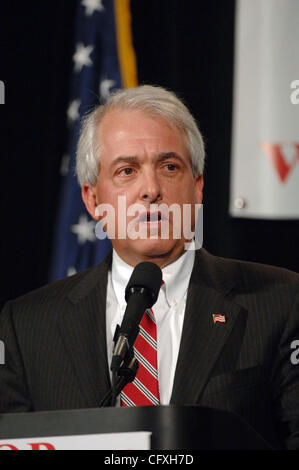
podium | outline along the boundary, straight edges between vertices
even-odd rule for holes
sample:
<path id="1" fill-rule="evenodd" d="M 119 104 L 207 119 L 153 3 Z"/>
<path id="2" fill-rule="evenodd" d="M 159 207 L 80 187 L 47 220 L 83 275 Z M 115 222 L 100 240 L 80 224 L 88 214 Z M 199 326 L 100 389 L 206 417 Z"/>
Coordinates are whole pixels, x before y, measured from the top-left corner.
<path id="1" fill-rule="evenodd" d="M 10 439 L 50 436 L 66 436 L 145 431 L 151 431 L 151 449 L 168 450 L 222 450 L 272 450 L 271 446 L 243 420 L 235 414 L 230 412 L 197 406 L 160 406 L 156 407 L 139 407 L 109 408 L 40 412 L 5 414 L 0 415 L 0 439 L 9 442 Z"/>

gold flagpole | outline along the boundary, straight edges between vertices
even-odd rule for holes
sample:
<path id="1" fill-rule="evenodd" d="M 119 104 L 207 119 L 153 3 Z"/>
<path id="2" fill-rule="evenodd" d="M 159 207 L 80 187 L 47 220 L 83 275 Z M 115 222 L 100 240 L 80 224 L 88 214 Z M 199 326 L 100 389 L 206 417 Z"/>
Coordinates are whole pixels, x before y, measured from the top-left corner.
<path id="1" fill-rule="evenodd" d="M 123 88 L 128 88 L 138 86 L 137 72 L 136 57 L 133 43 L 131 27 L 131 23 L 130 0 L 114 0 L 115 16 L 116 25 L 117 45 L 120 68 Z"/>

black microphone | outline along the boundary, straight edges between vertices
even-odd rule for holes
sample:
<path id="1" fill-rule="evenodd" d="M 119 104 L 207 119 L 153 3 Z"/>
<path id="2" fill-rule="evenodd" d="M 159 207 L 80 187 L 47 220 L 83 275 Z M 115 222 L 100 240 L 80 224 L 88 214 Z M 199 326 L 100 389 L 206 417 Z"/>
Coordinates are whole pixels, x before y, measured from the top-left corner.
<path id="1" fill-rule="evenodd" d="M 118 338 L 114 350 L 110 369 L 114 372 L 118 371 L 125 356 L 129 349 L 133 346 L 139 331 L 139 324 L 146 309 L 151 308 L 157 300 L 162 281 L 162 271 L 156 264 L 149 262 L 141 262 L 135 267 L 125 290 L 125 298 L 127 305 L 121 326 L 118 332 Z"/>

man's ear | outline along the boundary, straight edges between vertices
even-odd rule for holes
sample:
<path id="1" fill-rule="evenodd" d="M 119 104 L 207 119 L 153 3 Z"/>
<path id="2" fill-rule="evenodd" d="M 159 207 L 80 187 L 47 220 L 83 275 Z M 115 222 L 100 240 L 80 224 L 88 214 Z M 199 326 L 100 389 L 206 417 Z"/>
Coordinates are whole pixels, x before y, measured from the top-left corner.
<path id="1" fill-rule="evenodd" d="M 195 184 L 196 202 L 197 204 L 201 204 L 203 199 L 203 192 L 204 182 L 203 175 L 201 174 L 195 178 Z"/>
<path id="2" fill-rule="evenodd" d="M 92 186 L 86 183 L 84 183 L 81 192 L 82 198 L 88 212 L 93 219 L 98 220 L 99 220 L 99 217 L 95 216 L 95 211 L 98 204 L 97 203 L 96 190 L 96 186 Z"/>

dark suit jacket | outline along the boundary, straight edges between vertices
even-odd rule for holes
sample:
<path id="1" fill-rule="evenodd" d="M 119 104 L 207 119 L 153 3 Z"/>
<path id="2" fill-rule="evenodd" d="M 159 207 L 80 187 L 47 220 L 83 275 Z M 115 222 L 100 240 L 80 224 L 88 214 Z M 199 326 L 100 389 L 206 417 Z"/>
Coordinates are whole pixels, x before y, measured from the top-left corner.
<path id="1" fill-rule="evenodd" d="M 272 444 L 279 447 L 299 448 L 299 366 L 291 363 L 291 342 L 299 338 L 299 275 L 288 270 L 211 256 L 203 248 L 197 252 L 189 287 L 182 337 L 171 400 L 172 404 L 195 404 L 233 411 L 241 416 Z M 0 338 L 5 344 L 5 365 L 0 366 L 0 412 L 33 411 L 98 407 L 110 384 L 106 350 L 105 304 L 106 298 L 107 274 L 111 261 L 111 255 L 98 266 L 46 286 L 7 303 L 0 317 Z M 225 323 L 213 322 L 212 313 L 225 315 Z"/>

